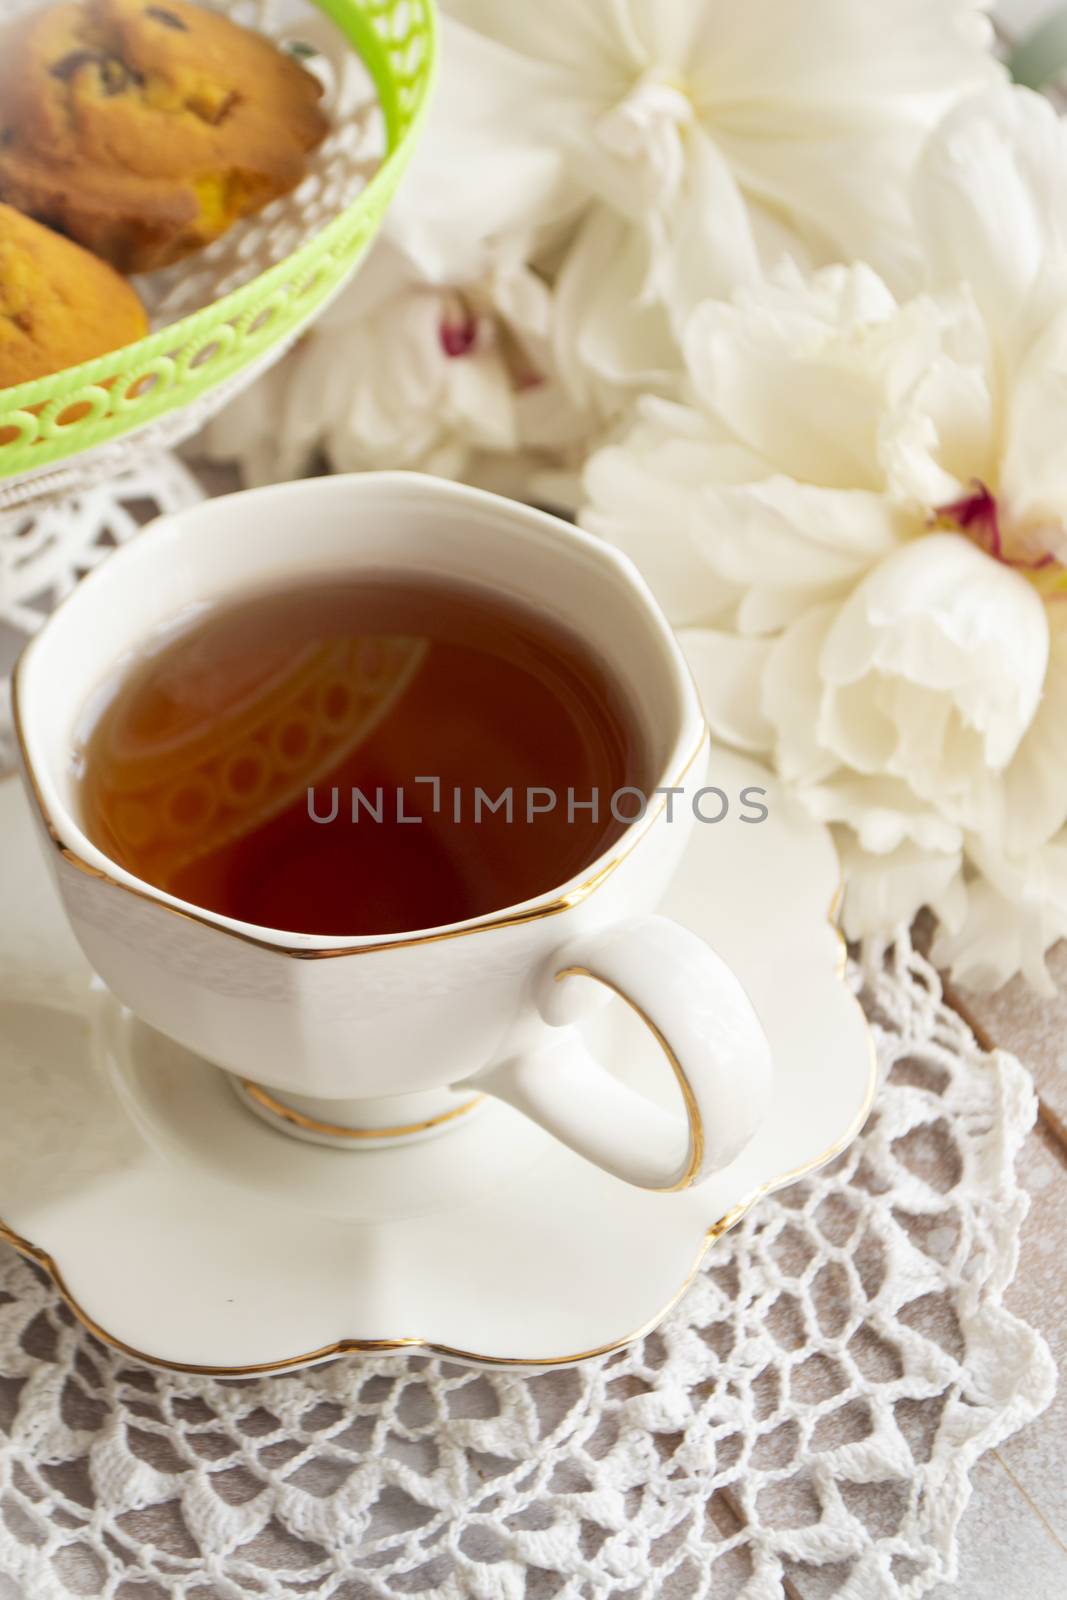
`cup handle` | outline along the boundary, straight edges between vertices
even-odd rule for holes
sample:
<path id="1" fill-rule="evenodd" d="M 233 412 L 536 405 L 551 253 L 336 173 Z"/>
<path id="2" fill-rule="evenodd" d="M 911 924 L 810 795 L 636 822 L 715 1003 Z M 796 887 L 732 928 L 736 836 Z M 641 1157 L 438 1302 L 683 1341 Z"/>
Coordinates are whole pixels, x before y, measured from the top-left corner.
<path id="1" fill-rule="evenodd" d="M 559 1039 L 541 1049 L 513 1056 L 476 1077 L 477 1087 L 514 1107 L 590 1162 L 636 1186 L 670 1193 L 698 1184 L 733 1161 L 754 1135 L 768 1107 L 772 1076 L 771 1048 L 746 992 L 726 964 L 695 933 L 664 917 L 651 916 L 628 921 L 563 948 L 542 980 L 536 1002 L 546 1022 L 561 1030 Z M 666 1057 L 679 1086 L 686 1116 L 671 1115 L 616 1079 L 593 1056 L 574 1024 L 581 1013 L 580 986 L 593 980 L 622 998 L 649 1028 Z"/>

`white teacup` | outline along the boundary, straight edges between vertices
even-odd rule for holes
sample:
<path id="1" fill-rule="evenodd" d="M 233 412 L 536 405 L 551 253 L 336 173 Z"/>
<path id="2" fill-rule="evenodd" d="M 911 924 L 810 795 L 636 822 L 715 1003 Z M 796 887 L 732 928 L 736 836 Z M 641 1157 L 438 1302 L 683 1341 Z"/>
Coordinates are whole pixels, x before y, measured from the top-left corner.
<path id="1" fill-rule="evenodd" d="M 286 1132 L 357 1149 L 443 1131 L 487 1094 L 506 1101 L 592 1162 L 636 1185 L 670 1191 L 702 1181 L 737 1157 L 763 1119 L 772 1083 L 769 1045 L 740 982 L 700 939 L 654 912 L 685 849 L 707 765 L 707 733 L 696 690 L 672 633 L 636 569 L 620 554 L 553 517 L 450 483 L 401 473 L 297 482 L 204 503 L 155 523 L 86 578 L 26 648 L 15 675 L 14 702 L 24 775 L 68 918 L 91 965 L 119 1000 L 158 1031 L 228 1071 L 253 1110 Z M 196 603 L 234 600 L 251 588 L 381 569 L 476 582 L 548 611 L 597 650 L 627 696 L 650 744 L 657 789 L 645 814 L 579 877 L 529 901 L 468 922 L 384 937 L 315 938 L 242 923 L 181 901 L 135 878 L 92 843 L 80 826 L 72 754 L 74 731 L 94 688 L 177 614 Z M 652 1030 L 677 1081 L 682 1106 L 673 1117 L 626 1087 L 593 1059 L 574 1024 L 608 990 L 624 998 Z"/>

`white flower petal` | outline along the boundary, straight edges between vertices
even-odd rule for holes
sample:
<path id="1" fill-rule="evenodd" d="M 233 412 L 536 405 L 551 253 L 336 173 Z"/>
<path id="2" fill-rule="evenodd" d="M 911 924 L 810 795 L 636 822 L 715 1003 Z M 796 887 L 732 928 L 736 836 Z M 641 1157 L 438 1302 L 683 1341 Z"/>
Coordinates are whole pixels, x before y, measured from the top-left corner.
<path id="1" fill-rule="evenodd" d="M 872 261 L 895 281 L 914 269 L 917 252 L 905 201 L 906 183 L 925 132 L 958 95 L 996 81 L 1001 72 L 988 53 L 990 34 L 980 1 L 883 0 L 876 13 L 852 0 L 816 0 L 791 14 L 776 0 L 746 0 L 745 5 L 721 5 L 696 70 L 707 119 L 753 207 L 787 219 L 820 261 L 858 259 Z M 803 26 L 790 27 L 793 17 L 803 18 Z"/>
<path id="2" fill-rule="evenodd" d="M 687 440 L 663 440 L 655 428 L 636 431 L 630 448 L 607 448 L 594 456 L 585 470 L 585 490 L 590 501 L 579 518 L 584 528 L 610 541 L 634 559 L 671 621 L 677 626 L 711 622 L 734 604 L 738 593 L 709 566 L 695 538 L 697 500 L 688 487 L 690 477 L 701 478 L 714 472 L 715 446 Z"/>
<path id="3" fill-rule="evenodd" d="M 1051 996 L 1057 991 L 1044 960 L 1050 948 L 1067 935 L 1067 842 L 1061 837 L 1040 851 L 1015 860 L 998 856 L 979 840 L 969 840 L 969 855 L 982 876 L 968 884 L 966 913 L 956 928 L 941 929 L 932 951 L 935 961 L 951 968 L 959 983 L 981 990 L 998 988 L 1020 971 L 1037 991 Z"/>
<path id="4" fill-rule="evenodd" d="M 839 592 L 913 530 L 907 519 L 879 497 L 865 492 L 823 491 L 782 478 L 736 486 L 727 481 L 737 472 L 750 472 L 753 463 L 734 449 L 717 442 L 713 429 L 699 427 L 697 414 L 673 406 L 645 407 L 647 419 L 631 430 L 622 444 L 595 455 L 585 472 L 588 504 L 582 514 L 583 525 L 624 548 L 642 567 L 674 622 L 709 621 L 743 592 L 743 611 L 738 620 L 742 632 L 778 631 L 808 606 Z"/>
<path id="5" fill-rule="evenodd" d="M 890 0 L 874 13 L 850 0 L 817 0 L 803 8 L 804 28 L 789 38 L 789 49 L 768 50 L 765 43 L 782 25 L 775 0 L 731 7 L 731 29 L 721 31 L 707 57 L 707 93 L 717 137 L 751 203 L 785 217 L 822 260 L 870 260 L 895 283 L 916 271 L 917 251 L 906 201 L 906 184 L 926 131 L 961 94 L 998 81 L 1001 72 L 988 52 L 989 28 L 980 3 L 930 3 L 926 0 Z M 758 85 L 747 97 L 736 86 Z M 869 37 L 872 24 L 878 27 L 877 43 Z"/>
<path id="6" fill-rule="evenodd" d="M 693 106 L 679 85 L 653 69 L 641 75 L 622 100 L 602 113 L 596 120 L 592 138 L 572 151 L 572 160 L 579 179 L 592 192 L 624 216 L 639 224 L 658 221 L 657 213 L 670 208 L 681 195 L 686 178 L 689 142 L 693 135 Z"/>
<path id="7" fill-rule="evenodd" d="M 557 285 L 555 349 L 559 371 L 582 404 L 598 400 L 605 415 L 618 406 L 618 389 L 670 389 L 680 378 L 681 363 L 666 307 L 644 295 L 651 265 L 648 241 L 643 230 L 599 207 L 584 222 L 561 270 Z"/>
<path id="8" fill-rule="evenodd" d="M 904 368 L 898 388 L 886 410 L 879 427 L 879 449 L 887 491 L 897 501 L 910 502 L 925 511 L 953 503 L 965 495 L 974 482 L 997 483 L 999 384 L 987 329 L 968 290 L 962 289 L 955 295 L 913 302 L 910 311 L 936 322 L 936 334 L 930 339 L 929 354 L 913 379 Z"/>
<path id="9" fill-rule="evenodd" d="M 742 486 L 709 484 L 698 493 L 699 513 L 693 532 L 710 565 L 734 583 L 749 585 L 771 582 L 776 588 L 807 589 L 821 595 L 855 579 L 897 546 L 913 529 L 905 517 L 883 498 L 864 491 L 824 490 L 780 476 Z"/>
<path id="10" fill-rule="evenodd" d="M 302 429 L 299 439 L 287 430 L 279 437 L 279 417 L 283 415 L 290 378 L 292 355 L 243 390 L 196 436 L 194 449 L 209 460 L 238 464 L 244 486 L 255 487 L 302 475 L 317 441 L 317 428 Z"/>
<path id="11" fill-rule="evenodd" d="M 694 4 L 692 0 L 627 0 L 634 28 L 647 55 L 655 60 L 680 69 L 704 59 L 721 37 L 721 0 Z"/>
<path id="12" fill-rule="evenodd" d="M 518 447 L 518 431 L 512 382 L 499 351 L 491 348 L 470 358 L 455 361 L 449 370 L 448 397 L 449 413 L 459 431 L 467 436 L 474 446 L 505 453 Z"/>
<path id="13" fill-rule="evenodd" d="M 828 683 L 839 687 L 859 683 L 869 674 L 889 675 L 917 688 L 949 695 L 965 727 L 980 735 L 985 761 L 994 769 L 1003 769 L 1014 755 L 1038 708 L 1048 660 L 1049 639 L 1044 607 L 1032 586 L 1017 573 L 996 562 L 960 536 L 938 533 L 899 548 L 865 578 L 839 613 L 829 633 L 819 666 Z"/>
<path id="14" fill-rule="evenodd" d="M 585 77 L 591 94 L 610 92 L 619 82 L 640 69 L 645 59 L 645 43 L 634 30 L 627 0 L 539 0 L 538 4 L 500 0 L 446 0 L 445 9 L 454 17 L 525 56 L 546 62 L 577 78 Z M 679 0 L 664 0 L 664 4 L 677 4 Z"/>
<path id="15" fill-rule="evenodd" d="M 556 77 L 536 60 L 505 49 L 491 39 L 446 18 L 442 34 L 443 62 L 427 128 L 387 218 L 387 232 L 418 265 L 420 275 L 444 283 L 478 277 L 484 266 L 483 244 L 516 231 L 528 236 L 575 211 L 581 201 L 553 129 L 545 127 L 545 107 L 556 100 Z"/>
<path id="16" fill-rule="evenodd" d="M 566 277 L 559 357 L 578 395 L 588 365 L 596 402 L 606 414 L 626 400 L 611 388 L 669 383 L 678 369 L 676 343 L 692 308 L 708 296 L 724 296 L 787 253 L 802 262 L 858 255 L 896 267 L 915 253 L 904 205 L 904 181 L 924 133 L 958 95 L 998 76 L 979 0 L 884 0 L 877 20 L 850 0 L 812 0 L 802 13 L 784 0 L 573 0 L 507 0 L 449 0 L 443 92 L 432 128 L 390 226 L 425 272 L 439 279 L 476 276 L 478 242 L 517 228 L 531 234 L 576 216 L 583 200 L 595 201 Z M 635 238 L 609 240 L 606 212 L 631 221 Z"/>
<path id="17" fill-rule="evenodd" d="M 760 274 L 760 254 L 749 210 L 727 161 L 705 131 L 697 126 L 687 141 L 688 164 L 683 185 L 665 223 L 664 261 L 661 272 L 662 294 L 676 338 L 680 341 L 693 310 L 709 298 L 728 295 L 739 286 L 756 282 Z"/>
<path id="18" fill-rule="evenodd" d="M 819 742 L 841 762 L 862 774 L 871 775 L 890 769 L 898 747 L 900 735 L 892 713 L 894 708 L 883 703 L 882 684 L 863 675 L 857 681 L 824 694 L 820 704 L 816 733 Z M 941 717 L 934 727 L 934 740 L 949 710 L 941 706 Z M 939 708 L 936 702 L 933 708 L 935 714 Z"/>
<path id="19" fill-rule="evenodd" d="M 821 271 L 809 286 L 788 274 L 757 289 L 740 292 L 733 304 L 708 303 L 694 312 L 685 337 L 686 360 L 696 392 L 704 406 L 749 449 L 767 462 L 767 476 L 775 471 L 828 488 L 879 489 L 883 478 L 878 458 L 878 427 L 884 387 L 878 364 L 870 359 L 872 331 L 892 320 L 898 308 L 888 290 L 867 268 Z"/>
<path id="20" fill-rule="evenodd" d="M 838 607 L 831 604 L 812 608 L 792 625 L 772 647 L 764 678 L 762 711 L 774 729 L 776 762 L 781 775 L 802 785 L 818 783 L 832 774 L 838 767 L 837 758 L 818 740 L 817 725 L 823 690 L 819 661 Z"/>
<path id="21" fill-rule="evenodd" d="M 522 336 L 525 341 L 547 354 L 552 332 L 553 308 L 553 294 L 545 280 L 529 268 L 522 258 L 509 259 L 498 252 L 496 260 L 491 260 L 485 278 L 487 296 L 494 312 L 503 319 L 513 333 Z"/>
<path id="22" fill-rule="evenodd" d="M 1062 560 L 1067 553 L 1063 546 L 1067 537 L 1067 472 L 1065 468 L 1065 442 L 1067 438 L 1067 292 L 1062 309 L 1033 344 L 1022 363 L 1010 396 L 1001 474 L 1001 490 L 1007 516 L 1046 549 L 1059 549 Z"/>
<path id="23" fill-rule="evenodd" d="M 769 752 L 773 742 L 773 730 L 762 711 L 763 676 L 772 646 L 766 641 L 740 639 L 736 636 L 707 629 L 685 629 L 680 632 L 680 641 L 698 688 L 713 737 L 748 752 L 762 754 Z"/>
<path id="24" fill-rule="evenodd" d="M 825 822 L 846 824 L 852 829 L 862 849 L 872 854 L 886 856 L 908 842 L 924 850 L 958 855 L 963 845 L 963 830 L 941 816 L 900 780 L 878 774 L 868 776 L 841 772 L 836 776 L 805 791 L 805 804 L 810 814 Z"/>
<path id="25" fill-rule="evenodd" d="M 910 925 L 923 906 L 939 908 L 958 906 L 962 884 L 962 856 L 960 852 L 932 852 L 909 842 L 901 845 L 889 855 L 867 853 L 847 827 L 834 830 L 846 886 L 842 920 L 847 939 L 890 938 L 898 927 Z"/>
<path id="26" fill-rule="evenodd" d="M 766 582 L 756 582 L 742 594 L 736 609 L 736 624 L 738 632 L 745 636 L 773 635 L 784 631 L 814 604 L 819 605 L 833 598 L 838 586 L 832 585 L 826 588 L 790 587 L 775 583 L 772 579 Z"/>
<path id="27" fill-rule="evenodd" d="M 1025 89 L 1001 87 L 969 100 L 949 115 L 930 140 L 916 173 L 913 202 L 933 284 L 938 287 L 968 282 L 991 328 L 999 331 L 1008 353 L 1016 348 L 1028 301 L 1053 261 L 1067 259 L 1067 132 L 1049 102 Z"/>
<path id="28" fill-rule="evenodd" d="M 532 449 L 555 453 L 561 466 L 573 458 L 576 479 L 574 505 L 581 500 L 579 467 L 585 450 L 592 442 L 591 419 L 572 403 L 569 395 L 558 381 L 546 380 L 523 387 L 510 401 L 518 420 L 519 437 L 524 445 Z"/>
<path id="29" fill-rule="evenodd" d="M 1041 703 L 1012 763 L 1004 776 L 1004 845 L 1007 855 L 1021 858 L 1047 843 L 1067 825 L 1067 614 L 1067 601 L 1049 607 L 1050 650 Z"/>
<path id="30" fill-rule="evenodd" d="M 989 55 L 992 37 L 985 0 L 880 0 L 875 9 L 851 0 L 808 0 L 798 15 L 790 0 L 713 1 L 707 7 L 709 30 L 702 53 L 704 93 L 739 111 L 759 92 L 760 99 L 788 114 L 796 108 L 826 114 L 826 109 L 865 108 L 869 116 L 918 116 L 930 98 L 936 103 L 998 73 Z M 694 0 L 673 0 L 674 4 L 694 4 Z M 644 0 L 658 7 L 662 0 Z"/>

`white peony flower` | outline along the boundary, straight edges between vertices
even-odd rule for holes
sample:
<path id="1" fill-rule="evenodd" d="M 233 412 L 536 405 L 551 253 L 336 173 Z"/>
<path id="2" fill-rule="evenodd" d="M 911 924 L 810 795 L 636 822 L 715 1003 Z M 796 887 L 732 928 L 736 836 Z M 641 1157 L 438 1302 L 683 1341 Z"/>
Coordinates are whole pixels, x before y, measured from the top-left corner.
<path id="1" fill-rule="evenodd" d="M 925 135 L 956 99 L 999 76 L 990 52 L 986 0 L 694 0 L 445 0 L 448 12 L 540 73 L 535 101 L 516 109 L 522 132 L 560 154 L 572 191 L 541 185 L 537 199 L 565 211 L 579 200 L 587 203 L 559 282 L 558 356 L 577 395 L 610 410 L 621 387 L 664 388 L 680 371 L 678 340 L 690 312 L 703 298 L 727 294 L 787 253 L 806 265 L 863 257 L 896 282 L 915 269 L 916 253 L 905 185 Z"/>
<path id="2" fill-rule="evenodd" d="M 575 511 L 585 455 L 604 434 L 598 417 L 578 407 L 557 376 L 552 334 L 554 295 L 546 277 L 527 264 L 540 250 L 552 250 L 555 230 L 574 203 L 558 152 L 546 142 L 539 120 L 544 69 L 447 18 L 443 28 L 444 68 L 425 135 L 388 217 L 383 237 L 352 283 L 284 360 L 236 400 L 201 435 L 195 448 L 213 458 L 238 462 L 248 483 L 301 475 L 321 460 L 336 470 L 404 468 L 458 478 Z"/>
<path id="3" fill-rule="evenodd" d="M 1021 967 L 1035 983 L 1048 983 L 1043 954 L 1067 929 L 1067 366 L 1067 130 L 1049 105 L 1026 91 L 1003 88 L 959 107 L 934 135 L 919 165 L 912 195 L 916 234 L 926 247 L 925 285 L 902 298 L 867 266 L 825 268 L 806 281 L 794 266 L 695 313 L 685 336 L 691 405 L 647 401 L 625 442 L 596 456 L 588 468 L 585 525 L 620 544 L 638 559 L 676 623 L 686 625 L 712 728 L 735 744 L 770 757 L 813 813 L 836 827 L 847 877 L 846 928 L 850 936 L 885 935 L 927 903 L 942 916 L 940 956 L 969 981 L 1003 982 Z"/>
<path id="4" fill-rule="evenodd" d="M 410 261 L 387 241 L 377 246 L 365 269 L 277 368 L 235 400 L 202 436 L 201 447 L 213 456 L 239 462 L 247 482 L 269 482 L 304 474 L 321 458 L 334 470 L 406 469 L 459 479 L 572 510 L 578 503 L 581 465 L 593 436 L 552 371 L 549 340 L 550 290 L 520 261 L 496 254 L 480 281 L 442 286 L 420 279 Z"/>
<path id="5" fill-rule="evenodd" d="M 513 255 L 528 261 L 542 249 L 551 249 L 558 228 L 566 226 L 576 213 L 577 196 L 558 149 L 545 136 L 544 108 L 552 82 L 542 65 L 445 16 L 441 23 L 441 66 L 426 128 L 386 220 L 386 235 L 402 250 L 422 277 L 440 283 L 475 280 L 485 272 L 485 246 L 509 247 Z"/>

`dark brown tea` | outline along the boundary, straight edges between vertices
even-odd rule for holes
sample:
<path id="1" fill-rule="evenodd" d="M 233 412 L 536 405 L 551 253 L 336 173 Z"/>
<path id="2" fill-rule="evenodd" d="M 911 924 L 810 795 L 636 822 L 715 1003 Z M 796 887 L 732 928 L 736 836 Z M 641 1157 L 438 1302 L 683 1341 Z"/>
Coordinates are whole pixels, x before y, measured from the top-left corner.
<path id="1" fill-rule="evenodd" d="M 485 915 L 536 896 L 584 871 L 625 829 L 610 804 L 621 788 L 644 788 L 642 740 L 617 686 L 588 649 L 545 617 L 482 589 L 384 576 L 316 582 L 292 591 L 265 593 L 182 617 L 151 649 L 118 672 L 87 713 L 76 755 L 84 827 L 103 852 L 144 881 L 205 909 L 271 929 L 329 936 L 413 931 Z"/>

